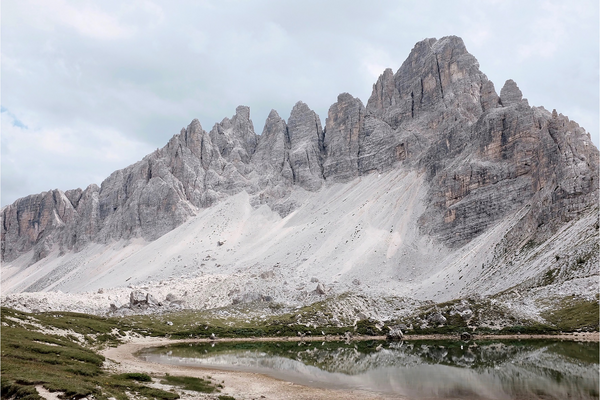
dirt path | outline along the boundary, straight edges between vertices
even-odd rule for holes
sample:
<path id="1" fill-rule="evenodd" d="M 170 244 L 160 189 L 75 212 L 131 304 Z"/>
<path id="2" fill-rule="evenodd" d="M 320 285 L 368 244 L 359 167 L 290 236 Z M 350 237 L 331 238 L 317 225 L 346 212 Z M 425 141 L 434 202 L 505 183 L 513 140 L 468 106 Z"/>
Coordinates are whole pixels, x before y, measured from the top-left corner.
<path id="1" fill-rule="evenodd" d="M 236 371 L 226 371 L 207 368 L 167 365 L 144 361 L 135 357 L 134 354 L 144 348 L 189 342 L 208 342 L 208 340 L 179 340 L 148 338 L 136 338 L 115 348 L 109 348 L 102 351 L 103 356 L 115 363 L 109 363 L 109 367 L 116 372 L 141 372 L 158 375 L 168 374 L 190 376 L 204 378 L 210 375 L 215 382 L 223 382 L 224 388 L 223 393 L 234 397 L 238 400 L 263 399 L 300 400 L 312 400 L 325 399 L 338 400 L 407 399 L 398 395 L 389 395 L 358 390 L 323 389 L 304 386 L 276 379 L 262 374 Z M 476 339 L 489 339 L 493 340 L 504 339 L 510 340 L 521 339 L 542 339 L 588 341 L 599 342 L 600 336 L 598 332 L 588 333 L 567 334 L 559 335 L 517 335 L 495 336 L 477 336 Z M 332 338 L 317 337 L 305 338 L 272 338 L 250 339 L 220 339 L 219 342 L 246 341 L 298 341 L 327 340 Z M 405 337 L 409 340 L 433 340 L 456 339 L 456 336 L 438 335 Z M 202 398 L 209 399 L 217 398 L 213 396 L 191 395 L 183 393 L 182 399 Z M 382 337 L 369 337 L 370 340 L 385 339 Z"/>

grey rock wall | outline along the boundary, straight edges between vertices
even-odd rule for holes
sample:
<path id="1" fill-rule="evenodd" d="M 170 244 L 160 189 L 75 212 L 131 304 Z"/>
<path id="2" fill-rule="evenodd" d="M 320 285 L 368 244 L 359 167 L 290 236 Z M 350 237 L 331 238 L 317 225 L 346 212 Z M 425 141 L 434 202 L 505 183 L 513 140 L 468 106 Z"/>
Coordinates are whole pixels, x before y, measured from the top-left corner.
<path id="1" fill-rule="evenodd" d="M 337 102 L 330 107 L 326 121 L 325 133 L 323 143 L 325 155 L 325 159 L 323 165 L 323 177 L 327 180 L 343 182 L 351 180 L 359 176 L 358 157 L 359 159 L 359 147 L 361 135 L 361 131 L 364 125 L 365 108 L 360 99 L 354 97 L 347 93 L 343 93 L 338 96 Z"/>
<path id="2" fill-rule="evenodd" d="M 289 143 L 289 162 L 292 173 L 293 182 L 307 190 L 316 190 L 320 188 L 324 180 L 323 171 L 323 144 L 324 138 L 320 120 L 317 114 L 312 110 L 303 102 L 298 102 L 293 108 L 287 123 L 287 139 Z"/>

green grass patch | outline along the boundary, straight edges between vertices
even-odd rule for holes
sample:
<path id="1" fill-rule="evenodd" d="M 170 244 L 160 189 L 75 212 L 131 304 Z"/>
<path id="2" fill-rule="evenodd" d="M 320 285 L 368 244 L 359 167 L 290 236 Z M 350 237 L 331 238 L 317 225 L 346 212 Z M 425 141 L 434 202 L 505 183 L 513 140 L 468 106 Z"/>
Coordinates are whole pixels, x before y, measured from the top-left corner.
<path id="1" fill-rule="evenodd" d="M 121 400 L 129 399 L 127 393 L 135 394 L 142 398 L 168 400 L 178 399 L 178 394 L 144 386 L 137 383 L 152 380 L 147 374 L 126 374 L 116 375 L 108 373 L 102 368 L 105 359 L 93 347 L 117 342 L 121 334 L 113 332 L 114 328 L 123 328 L 118 320 L 102 318 L 71 313 L 52 313 L 30 314 L 2 308 L 1 375 L 1 399 L 41 399 L 34 386 L 41 385 L 51 392 L 60 392 L 63 399 L 77 399 L 93 395 L 97 400 L 106 400 L 111 397 Z M 54 329 L 60 329 L 62 334 L 40 333 L 40 326 L 47 332 L 58 332 Z M 82 344 L 77 338 L 77 334 L 85 336 Z M 69 330 L 74 333 L 65 335 Z"/>
<path id="2" fill-rule="evenodd" d="M 330 326 L 315 328 L 297 322 L 294 314 L 287 314 L 265 321 L 257 321 L 250 323 L 242 323 L 231 326 L 222 320 L 212 319 L 203 319 L 204 314 L 198 313 L 179 314 L 164 316 L 140 316 L 132 317 L 132 323 L 138 332 L 150 336 L 167 336 L 174 339 L 208 338 L 213 334 L 220 338 L 249 338 L 272 337 L 285 337 L 303 335 L 309 336 L 332 335 L 340 335 L 347 331 L 355 332 L 353 326 L 338 327 Z M 373 324 L 365 322 L 359 326 L 359 334 L 373 335 L 382 334 L 375 329 Z M 165 321 L 171 321 L 174 325 L 167 325 Z M 183 323 L 182 319 L 186 319 L 187 323 Z"/>
<path id="3" fill-rule="evenodd" d="M 541 281 L 540 286 L 547 286 L 553 284 L 556 280 L 560 272 L 560 270 L 559 269 L 549 268 L 544 274 Z"/>
<path id="4" fill-rule="evenodd" d="M 599 329 L 599 322 L 600 318 L 599 305 L 598 301 L 590 301 L 581 299 L 565 298 L 560 301 L 555 309 L 541 314 L 543 318 L 553 325 L 559 330 L 564 331 L 573 331 L 577 330 L 594 331 Z"/>
<path id="5" fill-rule="evenodd" d="M 204 393 L 209 393 L 218 392 L 220 388 L 223 388 L 223 386 L 219 384 L 215 384 L 209 380 L 204 379 L 200 378 L 180 376 L 173 376 L 167 374 L 161 382 L 162 383 L 180 387 L 186 390 L 194 391 Z"/>
<path id="6" fill-rule="evenodd" d="M 108 318 L 78 313 L 64 312 L 48 312 L 32 314 L 21 312 L 3 307 L 0 310 L 3 326 L 25 328 L 29 330 L 39 330 L 35 327 L 40 325 L 49 330 L 72 331 L 70 335 L 70 341 L 77 341 L 77 335 L 90 345 L 94 345 L 99 347 L 107 345 L 114 346 L 120 343 L 124 330 L 135 330 L 135 327 L 129 326 L 126 322 L 116 318 Z M 47 343 L 54 344 L 61 344 L 48 336 Z"/>
<path id="7" fill-rule="evenodd" d="M 1 382 L 1 395 L 2 399 L 22 399 L 33 400 L 42 399 L 33 385 L 22 384 L 14 381 L 15 380 L 6 379 L 3 375 Z"/>
<path id="8" fill-rule="evenodd" d="M 520 334 L 540 335 L 543 334 L 558 334 L 558 329 L 554 327 L 544 324 L 534 324 L 530 325 L 517 325 L 505 327 L 495 333 L 502 335 L 505 334 L 507 335 Z"/>
<path id="9" fill-rule="evenodd" d="M 117 378 L 134 380 L 140 382 L 151 382 L 152 378 L 148 375 L 144 373 L 125 373 L 117 376 Z"/>

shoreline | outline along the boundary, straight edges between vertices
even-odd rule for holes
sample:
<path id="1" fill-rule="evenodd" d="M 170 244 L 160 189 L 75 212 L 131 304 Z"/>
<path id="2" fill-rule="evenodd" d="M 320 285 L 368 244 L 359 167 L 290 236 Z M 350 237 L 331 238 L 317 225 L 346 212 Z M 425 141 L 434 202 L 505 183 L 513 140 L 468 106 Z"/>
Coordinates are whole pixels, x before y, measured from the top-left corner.
<path id="1" fill-rule="evenodd" d="M 128 342 L 115 347 L 107 348 L 99 351 L 107 360 L 108 368 L 118 372 L 143 372 L 154 376 L 167 374 L 188 376 L 204 378 L 209 375 L 217 382 L 221 382 L 224 386 L 223 394 L 232 396 L 239 400 L 247 400 L 260 398 L 294 400 L 324 399 L 342 400 L 409 399 L 398 395 L 371 392 L 363 390 L 335 389 L 306 386 L 285 381 L 260 373 L 226 370 L 211 368 L 170 365 L 144 361 L 134 355 L 144 348 L 163 346 L 180 343 L 240 342 L 283 341 L 296 342 L 321 341 L 340 341 L 338 336 L 315 336 L 308 337 L 233 338 L 212 339 L 174 339 L 145 337 L 133 338 Z M 555 335 L 475 335 L 472 340 L 539 340 L 544 339 L 595 342 L 600 342 L 600 332 L 586 332 Z M 459 340 L 456 335 L 410 335 L 403 338 L 407 341 L 422 340 Z M 351 341 L 368 340 L 385 340 L 385 336 L 354 336 Z M 189 396 L 183 394 L 182 399 L 202 398 L 211 399 L 216 395 L 206 395 L 196 394 Z"/>
<path id="2" fill-rule="evenodd" d="M 220 394 L 232 396 L 237 400 L 265 399 L 299 400 L 367 400 L 390 399 L 409 400 L 401 396 L 355 389 L 331 389 L 306 386 L 282 380 L 260 373 L 216 369 L 212 368 L 183 366 L 163 364 L 145 361 L 138 358 L 134 355 L 144 348 L 162 346 L 179 343 L 202 342 L 212 342 L 208 339 L 196 339 L 136 338 L 131 341 L 113 348 L 107 348 L 99 352 L 109 361 L 108 368 L 120 373 L 127 372 L 135 372 L 146 373 L 153 376 L 167 374 L 188 376 L 202 378 L 210 376 L 212 380 L 223 383 L 224 388 Z M 193 399 L 215 399 L 215 394 L 206 395 L 199 393 L 190 396 L 180 393 L 182 400 Z M 256 342 L 265 340 L 253 338 L 231 338 L 217 340 L 223 342 L 233 342 L 237 341 Z M 289 341 L 298 341 L 302 338 L 291 337 Z"/>
<path id="3" fill-rule="evenodd" d="M 201 343 L 214 342 L 284 342 L 289 341 L 293 342 L 332 341 L 342 341 L 347 340 L 339 336 L 335 335 L 319 335 L 302 337 L 294 336 L 270 337 L 257 337 L 217 338 L 213 339 L 207 338 L 201 338 L 179 339 L 146 337 L 133 339 L 134 340 L 168 341 L 170 343 L 182 343 L 197 342 Z M 465 342 L 480 340 L 560 340 L 592 342 L 600 342 L 600 332 L 571 332 L 573 333 L 551 334 L 512 334 L 508 335 L 478 334 L 473 334 L 471 339 Z M 424 335 L 404 335 L 401 341 L 432 340 L 448 340 L 461 341 L 459 335 L 453 334 L 428 334 Z M 377 336 L 371 336 L 357 335 L 349 338 L 348 341 L 385 341 L 387 337 L 383 335 Z"/>

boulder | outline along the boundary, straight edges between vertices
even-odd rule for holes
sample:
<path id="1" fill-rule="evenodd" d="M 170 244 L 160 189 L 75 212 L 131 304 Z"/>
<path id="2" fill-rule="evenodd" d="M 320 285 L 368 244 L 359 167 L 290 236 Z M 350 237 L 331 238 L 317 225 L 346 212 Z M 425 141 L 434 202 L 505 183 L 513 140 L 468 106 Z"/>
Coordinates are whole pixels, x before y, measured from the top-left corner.
<path id="1" fill-rule="evenodd" d="M 265 280 L 272 279 L 275 277 L 274 271 L 270 270 L 272 271 L 265 271 L 260 274 L 260 278 Z"/>
<path id="2" fill-rule="evenodd" d="M 318 283 L 316 289 L 315 288 L 315 293 L 322 295 L 326 294 L 326 290 L 324 285 L 322 283 Z"/>
<path id="3" fill-rule="evenodd" d="M 403 333 L 399 326 L 393 326 L 389 328 L 389 331 L 386 335 L 386 339 L 389 341 L 398 341 L 403 339 Z"/>
<path id="4" fill-rule="evenodd" d="M 257 302 L 270 302 L 274 299 L 271 296 L 265 295 L 255 292 L 247 292 L 237 296 L 232 299 L 232 304 L 241 304 Z"/>
<path id="5" fill-rule="evenodd" d="M 365 313 L 361 312 L 358 312 L 356 316 L 356 319 L 360 321 L 365 320 L 369 319 L 368 318 L 368 317 Z"/>
<path id="6" fill-rule="evenodd" d="M 165 299 L 165 301 L 170 302 L 178 301 L 180 300 L 177 296 L 172 293 L 168 293 Z"/>
<path id="7" fill-rule="evenodd" d="M 433 324 L 442 325 L 446 323 L 448 321 L 447 320 L 441 313 L 437 312 L 432 314 L 431 314 L 428 319 L 429 322 Z"/>
<path id="8" fill-rule="evenodd" d="M 148 306 L 148 303 L 147 294 L 142 291 L 138 290 L 135 290 L 130 293 L 130 307 L 139 307 Z"/>
<path id="9" fill-rule="evenodd" d="M 351 340 L 353 336 L 351 332 L 347 331 L 342 335 L 341 334 L 340 339 L 345 341 L 346 342 L 352 341 Z"/>
<path id="10" fill-rule="evenodd" d="M 147 302 L 149 306 L 162 306 L 162 302 L 158 301 L 155 296 L 149 293 L 147 295 Z"/>

